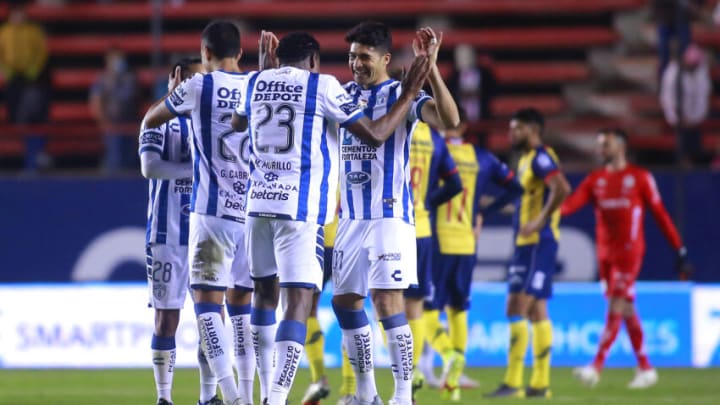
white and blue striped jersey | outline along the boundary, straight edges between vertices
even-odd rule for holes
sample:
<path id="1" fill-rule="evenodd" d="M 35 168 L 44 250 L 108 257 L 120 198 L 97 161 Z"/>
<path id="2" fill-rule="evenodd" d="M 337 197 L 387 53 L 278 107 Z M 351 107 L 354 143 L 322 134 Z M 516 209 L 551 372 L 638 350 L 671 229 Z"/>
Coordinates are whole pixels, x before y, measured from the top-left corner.
<path id="1" fill-rule="evenodd" d="M 293 67 L 281 67 L 260 72 L 249 80 L 247 95 L 244 107 L 237 112 L 248 116 L 252 147 L 251 172 L 251 184 L 247 209 L 248 215 L 311 222 L 322 224 L 332 221 L 335 211 L 335 199 L 338 181 L 338 148 L 336 126 L 344 127 L 360 119 L 364 114 L 333 76 L 315 73 Z"/>
<path id="2" fill-rule="evenodd" d="M 192 187 L 192 178 L 180 178 L 178 179 L 150 179 L 147 215 L 147 221 L 146 244 L 161 244 L 187 246 L 188 242 L 190 202 Z M 190 164 L 189 134 L 191 129 L 189 119 L 181 115 L 157 128 L 143 129 L 139 137 L 139 154 L 148 152 L 160 154 L 162 160 L 179 163 L 186 162 Z"/>
<path id="3" fill-rule="evenodd" d="M 246 195 L 249 178 L 249 139 L 247 131 L 239 133 L 234 131 L 231 126 L 232 113 L 240 102 L 247 86 L 248 74 L 219 71 L 203 74 L 198 73 L 178 86 L 165 101 L 167 108 L 176 115 L 191 114 L 193 133 L 191 146 L 193 165 L 193 189 L 191 197 L 191 212 L 213 216 L 244 223 Z"/>
<path id="4" fill-rule="evenodd" d="M 422 120 L 421 111 L 423 104 L 431 98 L 422 91 L 414 100 L 404 123 L 399 126 L 383 145 L 377 148 L 364 143 L 347 130 L 340 129 L 340 187 L 341 203 L 340 218 L 359 219 L 400 218 L 410 224 L 414 223 L 413 206 L 410 183 L 409 151 L 412 131 L 418 119 Z M 345 88 L 355 103 L 363 107 L 365 115 L 374 120 L 387 114 L 401 94 L 401 82 L 394 80 L 389 80 L 366 89 L 354 82 L 346 83 Z"/>

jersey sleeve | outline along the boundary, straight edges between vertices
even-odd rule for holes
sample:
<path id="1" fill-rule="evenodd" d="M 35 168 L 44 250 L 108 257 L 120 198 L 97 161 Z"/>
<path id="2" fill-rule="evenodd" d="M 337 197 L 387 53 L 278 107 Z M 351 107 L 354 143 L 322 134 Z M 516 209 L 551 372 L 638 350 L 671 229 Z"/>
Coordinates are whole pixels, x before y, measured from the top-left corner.
<path id="1" fill-rule="evenodd" d="M 425 122 L 423 118 L 421 113 L 423 105 L 428 101 L 432 99 L 424 90 L 421 90 L 416 96 L 410 109 L 408 113 L 407 120 L 411 122 L 418 120 Z"/>
<path id="2" fill-rule="evenodd" d="M 176 115 L 180 115 L 188 113 L 194 109 L 197 105 L 203 78 L 203 74 L 197 73 L 192 77 L 182 82 L 165 100 L 165 104 L 169 111 Z"/>
<path id="3" fill-rule="evenodd" d="M 234 111 L 237 115 L 245 117 L 249 115 L 249 111 L 250 105 L 249 101 L 251 100 L 251 92 L 254 88 L 254 84 L 260 72 L 252 71 L 247 76 L 247 80 L 243 81 L 241 86 L 239 90 L 240 98 Z"/>
<path id="4" fill-rule="evenodd" d="M 138 153 L 141 154 L 147 151 L 155 152 L 161 154 L 164 148 L 165 138 L 165 129 L 167 124 L 164 124 L 157 128 L 142 128 L 139 137 L 139 142 L 138 140 L 139 148 Z"/>
<path id="5" fill-rule="evenodd" d="M 505 163 L 501 161 L 493 154 L 489 153 L 489 159 L 491 163 L 491 177 L 493 181 L 497 184 L 502 185 L 506 184 L 514 178 L 514 173 Z M 476 154 L 480 155 L 479 154 L 476 149 Z"/>
<path id="6" fill-rule="evenodd" d="M 653 176 L 648 171 L 637 176 L 640 180 L 640 184 L 645 202 L 650 209 L 660 229 L 673 248 L 678 251 L 682 246 L 682 242 L 677 230 L 664 205 Z"/>
<path id="7" fill-rule="evenodd" d="M 536 156 L 533 159 L 531 165 L 534 175 L 539 178 L 547 182 L 551 177 L 559 172 L 559 166 L 557 161 L 544 147 L 537 150 Z"/>
<path id="8" fill-rule="evenodd" d="M 324 116 L 332 121 L 338 123 L 341 127 L 345 127 L 355 122 L 364 116 L 362 109 L 356 104 L 348 93 L 333 76 L 320 76 L 325 78 L 325 90 L 321 108 Z"/>

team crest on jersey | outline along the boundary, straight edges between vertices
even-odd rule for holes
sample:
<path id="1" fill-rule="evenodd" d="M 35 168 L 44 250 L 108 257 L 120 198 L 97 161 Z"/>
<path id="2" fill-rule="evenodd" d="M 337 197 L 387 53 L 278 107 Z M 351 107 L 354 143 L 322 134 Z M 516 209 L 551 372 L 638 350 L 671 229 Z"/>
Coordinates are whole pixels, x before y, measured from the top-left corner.
<path id="1" fill-rule="evenodd" d="M 245 194 L 246 192 L 246 187 L 245 183 L 241 182 L 242 181 L 238 181 L 233 183 L 233 187 L 234 191 L 238 194 Z"/>
<path id="2" fill-rule="evenodd" d="M 630 175 L 626 175 L 623 179 L 623 187 L 626 188 L 630 188 L 634 187 L 635 183 L 635 179 L 634 176 Z"/>
<path id="3" fill-rule="evenodd" d="M 269 172 L 264 175 L 264 179 L 269 182 L 273 182 L 277 180 L 278 180 L 279 176 L 273 172 Z"/>
<path id="4" fill-rule="evenodd" d="M 153 294 L 156 299 L 160 300 L 164 299 L 167 295 L 167 286 L 163 284 L 159 284 L 155 283 L 154 285 L 153 283 Z"/>

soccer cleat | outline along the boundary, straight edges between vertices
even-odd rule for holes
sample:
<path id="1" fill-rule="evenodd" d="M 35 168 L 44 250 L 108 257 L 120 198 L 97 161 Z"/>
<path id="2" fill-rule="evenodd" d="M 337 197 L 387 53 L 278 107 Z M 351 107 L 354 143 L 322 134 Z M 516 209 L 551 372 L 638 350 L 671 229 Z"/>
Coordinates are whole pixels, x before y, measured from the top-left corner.
<path id="1" fill-rule="evenodd" d="M 198 405 L 223 405 L 223 401 L 216 395 L 209 400 L 205 402 L 198 401 Z"/>
<path id="2" fill-rule="evenodd" d="M 414 369 L 413 371 L 412 388 L 412 392 L 411 397 L 414 405 L 416 402 L 416 395 L 417 391 L 423 387 L 425 383 L 425 378 L 422 372 L 418 369 Z"/>
<path id="3" fill-rule="evenodd" d="M 573 369 L 573 376 L 583 384 L 589 387 L 594 387 L 600 380 L 600 374 L 596 368 L 591 365 L 580 367 Z"/>
<path id="4" fill-rule="evenodd" d="M 459 384 L 462 389 L 476 389 L 480 387 L 480 383 L 464 374 L 462 374 L 459 379 Z"/>
<path id="5" fill-rule="evenodd" d="M 321 399 L 326 398 L 330 393 L 330 387 L 325 376 L 324 376 L 319 380 L 309 385 L 302 400 L 302 405 L 317 405 Z"/>
<path id="6" fill-rule="evenodd" d="M 157 402 L 157 405 L 173 405 L 173 403 L 163 398 L 159 398 Z"/>
<path id="7" fill-rule="evenodd" d="M 484 395 L 485 398 L 525 398 L 525 390 L 518 388 L 512 387 L 504 383 L 503 383 L 494 391 L 490 393 Z"/>
<path id="8" fill-rule="evenodd" d="M 338 399 L 336 405 L 352 405 L 353 403 L 353 396 L 349 394 L 346 395 L 342 396 Z"/>
<path id="9" fill-rule="evenodd" d="M 383 403 L 379 396 L 375 396 L 373 400 L 370 402 L 364 402 L 360 400 L 356 397 L 352 396 L 347 404 L 350 405 L 383 405 Z"/>
<path id="10" fill-rule="evenodd" d="M 643 389 L 648 388 L 656 384 L 658 380 L 658 375 L 656 369 L 651 369 L 643 370 L 637 369 L 635 375 L 632 381 L 628 384 L 628 388 L 633 389 Z"/>
<path id="11" fill-rule="evenodd" d="M 441 391 L 441 399 L 448 400 L 454 402 L 459 402 L 461 399 L 461 386 L 456 386 L 452 387 L 446 384 Z"/>
<path id="12" fill-rule="evenodd" d="M 546 387 L 547 388 L 537 388 L 527 387 L 525 391 L 525 397 L 528 398 L 544 398 L 548 399 L 552 398 L 552 393 L 550 389 Z"/>

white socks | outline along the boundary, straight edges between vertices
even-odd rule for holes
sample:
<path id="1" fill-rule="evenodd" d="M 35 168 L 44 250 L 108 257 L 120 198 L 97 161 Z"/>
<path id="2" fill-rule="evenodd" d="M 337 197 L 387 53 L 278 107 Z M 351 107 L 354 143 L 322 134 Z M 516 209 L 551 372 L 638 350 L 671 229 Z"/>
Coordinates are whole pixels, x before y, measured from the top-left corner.
<path id="1" fill-rule="evenodd" d="M 221 305 L 208 303 L 196 303 L 195 308 L 197 316 L 199 333 L 202 347 L 209 365 L 216 377 L 225 401 L 231 403 L 238 398 L 237 386 L 232 368 L 232 362 L 230 353 L 227 348 L 229 347 L 225 333 L 221 313 Z"/>
<path id="2" fill-rule="evenodd" d="M 261 401 L 265 398 L 269 398 L 275 365 L 275 337 L 277 328 L 275 314 L 275 310 L 266 310 L 253 307 L 251 313 L 251 327 L 252 341 L 255 351 L 257 370 L 259 375 L 261 394 Z"/>
<path id="3" fill-rule="evenodd" d="M 153 335 L 151 343 L 153 367 L 158 399 L 163 398 L 170 402 L 172 402 L 171 395 L 176 355 L 175 337 L 161 337 Z"/>
<path id="4" fill-rule="evenodd" d="M 252 338 L 250 321 L 251 317 L 251 305 L 232 305 L 228 304 L 227 308 L 233 330 L 234 361 L 238 376 L 238 391 L 241 398 L 247 403 L 253 402 L 247 399 L 253 399 L 253 385 L 256 366 L 256 358 Z"/>
<path id="5" fill-rule="evenodd" d="M 391 367 L 395 384 L 395 388 L 393 399 L 400 405 L 410 405 L 412 402 L 412 382 L 413 360 L 413 348 L 412 333 L 406 318 L 405 313 L 399 313 L 381 320 L 382 324 L 387 336 L 388 342 L 388 351 L 391 361 Z"/>

